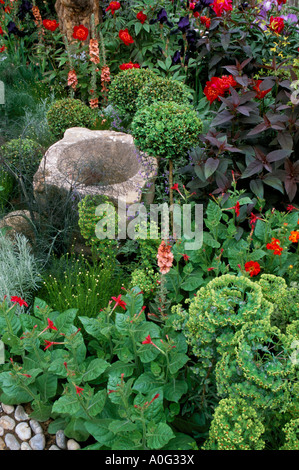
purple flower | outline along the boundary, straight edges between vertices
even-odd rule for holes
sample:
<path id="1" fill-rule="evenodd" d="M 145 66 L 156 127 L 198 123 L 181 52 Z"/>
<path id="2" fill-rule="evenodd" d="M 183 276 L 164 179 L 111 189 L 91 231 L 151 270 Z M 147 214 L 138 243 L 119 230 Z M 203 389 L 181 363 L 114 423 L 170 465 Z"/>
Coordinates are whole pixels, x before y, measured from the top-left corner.
<path id="1" fill-rule="evenodd" d="M 281 15 L 281 16 L 286 22 L 293 23 L 297 23 L 298 21 L 298 17 L 294 14 L 289 14 L 287 15 Z"/>
<path id="2" fill-rule="evenodd" d="M 190 27 L 189 18 L 188 16 L 184 17 L 181 17 L 177 26 L 178 26 L 178 29 L 183 33 L 185 33 L 189 28 Z"/>
<path id="3" fill-rule="evenodd" d="M 172 59 L 172 65 L 176 65 L 176 64 L 180 63 L 181 59 L 181 55 L 180 50 L 177 50 L 173 56 Z"/>

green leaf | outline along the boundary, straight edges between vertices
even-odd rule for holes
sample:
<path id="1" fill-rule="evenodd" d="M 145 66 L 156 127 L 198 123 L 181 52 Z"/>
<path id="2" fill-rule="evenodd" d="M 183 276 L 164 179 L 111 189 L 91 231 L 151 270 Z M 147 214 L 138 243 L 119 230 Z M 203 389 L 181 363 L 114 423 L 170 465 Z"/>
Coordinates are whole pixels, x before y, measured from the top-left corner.
<path id="1" fill-rule="evenodd" d="M 206 212 L 207 220 L 209 222 L 215 226 L 220 222 L 222 215 L 222 211 L 218 205 L 212 201 L 209 201 Z"/>
<path id="2" fill-rule="evenodd" d="M 57 376 L 54 375 L 50 373 L 45 373 L 36 378 L 36 385 L 41 395 L 42 400 L 46 402 L 48 399 L 56 395 L 58 380 Z"/>
<path id="3" fill-rule="evenodd" d="M 192 437 L 182 433 L 175 433 L 175 438 L 170 440 L 168 444 L 163 447 L 163 450 L 171 450 L 175 451 L 182 450 L 188 450 L 193 449 L 196 444 L 196 442 Z"/>
<path id="4" fill-rule="evenodd" d="M 176 436 L 175 435 L 170 427 L 165 423 L 161 423 L 157 424 L 151 423 L 152 424 L 148 426 L 147 435 L 147 446 L 151 449 L 160 449 L 164 446 L 172 439 Z"/>
<path id="5" fill-rule="evenodd" d="M 219 248 L 221 246 L 219 242 L 213 238 L 213 236 L 208 232 L 204 232 L 203 235 L 203 243 L 213 248 Z"/>
<path id="6" fill-rule="evenodd" d="M 107 395 L 107 391 L 105 389 L 97 392 L 92 398 L 88 404 L 87 408 L 88 414 L 94 417 L 98 414 L 101 413 L 104 408 L 106 400 Z"/>
<path id="7" fill-rule="evenodd" d="M 201 286 L 204 282 L 203 277 L 203 273 L 201 269 L 195 269 L 180 286 L 182 290 L 188 291 L 192 291 L 196 289 Z"/>
<path id="8" fill-rule="evenodd" d="M 74 322 L 75 319 L 77 315 L 78 309 L 70 309 L 57 316 L 55 320 L 55 325 L 60 333 L 62 333 L 66 334 L 72 329 Z"/>
<path id="9" fill-rule="evenodd" d="M 137 37 L 140 32 L 142 28 L 142 23 L 138 22 L 136 22 L 135 25 L 135 33 Z"/>
<path id="10" fill-rule="evenodd" d="M 133 388 L 133 390 L 145 394 L 155 390 L 163 385 L 163 381 L 156 378 L 152 373 L 146 373 L 148 372 L 141 374 L 134 383 Z"/>
<path id="11" fill-rule="evenodd" d="M 84 328 L 87 333 L 97 339 L 99 339 L 103 338 L 103 336 L 101 332 L 102 328 L 102 326 L 101 322 L 97 319 L 86 317 L 78 316 L 79 319 L 83 325 Z"/>
<path id="12" fill-rule="evenodd" d="M 95 359 L 91 361 L 85 373 L 83 374 L 82 379 L 85 382 L 93 380 L 100 376 L 109 366 L 109 363 L 104 360 L 99 358 L 100 359 Z"/>
<path id="13" fill-rule="evenodd" d="M 136 425 L 130 421 L 128 420 L 115 420 L 111 422 L 108 429 L 115 434 L 117 434 L 125 432 L 130 432 L 135 430 L 136 429 Z"/>
<path id="14" fill-rule="evenodd" d="M 188 386 L 186 382 L 184 381 L 174 380 L 170 380 L 172 381 L 168 383 L 163 387 L 164 393 L 165 398 L 166 400 L 174 402 L 179 403 L 179 401 L 184 394 L 188 392 Z"/>
<path id="15" fill-rule="evenodd" d="M 64 434 L 69 438 L 73 438 L 79 442 L 83 442 L 87 440 L 90 435 L 90 433 L 85 429 L 86 420 L 82 418 L 72 417 L 66 427 L 61 427 L 56 430 L 62 429 L 64 430 Z"/>
<path id="16" fill-rule="evenodd" d="M 102 446 L 111 447 L 114 441 L 115 437 L 114 433 L 110 431 L 109 430 L 109 425 L 115 420 L 111 419 L 100 419 L 102 420 L 97 420 L 94 422 L 87 422 L 85 423 L 85 427 L 87 430 Z"/>
<path id="17" fill-rule="evenodd" d="M 181 353 L 177 353 L 174 349 L 173 352 L 170 352 L 169 357 L 169 370 L 171 374 L 175 374 L 178 371 L 188 362 L 189 358 L 187 355 Z"/>
<path id="18" fill-rule="evenodd" d="M 55 402 L 53 406 L 52 411 L 57 413 L 73 415 L 77 413 L 80 409 L 80 405 L 78 402 L 77 397 L 70 395 L 63 395 Z"/>

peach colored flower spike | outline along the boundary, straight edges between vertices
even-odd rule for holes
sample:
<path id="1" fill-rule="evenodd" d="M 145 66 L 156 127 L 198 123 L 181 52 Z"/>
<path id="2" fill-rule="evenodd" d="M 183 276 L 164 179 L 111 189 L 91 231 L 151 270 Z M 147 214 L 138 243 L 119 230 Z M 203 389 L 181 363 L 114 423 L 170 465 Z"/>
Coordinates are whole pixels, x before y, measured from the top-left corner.
<path id="1" fill-rule="evenodd" d="M 160 269 L 161 274 L 167 274 L 170 270 L 172 266 L 174 257 L 171 251 L 171 246 L 166 244 L 164 240 L 163 239 L 158 249 L 157 260 L 158 258 L 158 265 Z"/>

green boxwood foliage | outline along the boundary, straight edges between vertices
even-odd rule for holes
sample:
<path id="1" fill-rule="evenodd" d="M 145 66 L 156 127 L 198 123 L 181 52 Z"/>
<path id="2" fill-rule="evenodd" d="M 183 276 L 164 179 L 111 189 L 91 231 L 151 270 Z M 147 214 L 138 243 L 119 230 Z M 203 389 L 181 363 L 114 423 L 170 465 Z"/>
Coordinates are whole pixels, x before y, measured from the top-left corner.
<path id="1" fill-rule="evenodd" d="M 220 401 L 217 407 L 210 427 L 208 440 L 204 443 L 203 450 L 260 450 L 264 449 L 265 443 L 261 438 L 264 431 L 264 427 L 257 414 L 254 408 L 248 405 L 246 401 L 242 399 L 237 400 L 228 398 Z"/>
<path id="2" fill-rule="evenodd" d="M 173 102 L 165 102 L 161 101 L 152 104 L 137 111 L 132 122 L 132 133 L 135 139 L 135 143 L 141 150 L 153 156 L 169 158 L 174 160 L 180 157 L 184 157 L 189 149 L 196 146 L 202 128 L 202 124 L 195 110 L 185 105 L 180 105 Z"/>
<path id="3" fill-rule="evenodd" d="M 131 69 L 122 71 L 115 76 L 112 81 L 109 88 L 108 101 L 122 113 L 120 114 L 133 116 L 137 110 L 136 103 L 137 98 L 140 91 L 145 84 L 156 77 L 155 73 L 148 69 Z"/>
<path id="4" fill-rule="evenodd" d="M 284 426 L 283 430 L 285 434 L 285 441 L 284 445 L 279 449 L 282 450 L 299 450 L 299 419 L 295 419 L 293 420 L 292 420 Z"/>
<path id="5" fill-rule="evenodd" d="M 47 121 L 52 134 L 57 138 L 62 138 L 66 130 L 73 127 L 84 127 L 89 129 L 93 128 L 96 120 L 96 116 L 92 110 L 80 100 L 71 98 L 63 98 L 63 99 L 55 101 L 50 107 L 47 113 Z"/>
<path id="6" fill-rule="evenodd" d="M 31 179 L 37 170 L 43 155 L 42 147 L 36 142 L 30 139 L 24 139 L 20 138 L 11 140 L 2 146 L 0 150 L 1 152 L 1 156 L 4 160 L 11 168 L 17 175 L 21 174 L 25 178 Z"/>
<path id="7" fill-rule="evenodd" d="M 291 356 L 293 349 L 292 344 L 298 337 L 289 334 L 285 335 L 277 328 L 264 321 L 246 323 L 233 339 L 234 348 L 223 354 L 222 359 L 216 364 L 216 380 L 218 393 L 221 397 L 244 398 L 257 409 L 294 414 L 298 414 L 297 399 L 297 389 L 296 366 Z"/>
<path id="8" fill-rule="evenodd" d="M 233 348 L 233 340 L 235 333 L 241 329 L 243 325 L 249 322 L 265 319 L 269 322 L 270 314 L 273 309 L 272 304 L 263 299 L 261 287 L 256 283 L 242 276 L 238 277 L 234 275 L 227 274 L 214 279 L 205 286 L 200 288 L 195 297 L 191 300 L 188 312 L 178 309 L 177 314 L 182 319 L 178 322 L 181 326 L 194 355 L 199 358 L 202 366 L 200 373 L 205 375 L 207 368 L 214 364 L 221 358 L 222 354 Z"/>
<path id="9" fill-rule="evenodd" d="M 164 102 L 173 101 L 179 104 L 188 104 L 189 106 L 192 99 L 192 94 L 190 89 L 186 85 L 181 82 L 156 76 L 143 86 L 138 95 L 136 102 L 136 106 L 138 110 L 142 108 L 151 104 L 156 101 L 166 101 Z"/>
<path id="10" fill-rule="evenodd" d="M 0 192 L 0 208 L 3 208 L 12 196 L 14 185 L 14 179 L 9 173 L 2 171 L 0 173 L 0 187 L 2 188 Z"/>

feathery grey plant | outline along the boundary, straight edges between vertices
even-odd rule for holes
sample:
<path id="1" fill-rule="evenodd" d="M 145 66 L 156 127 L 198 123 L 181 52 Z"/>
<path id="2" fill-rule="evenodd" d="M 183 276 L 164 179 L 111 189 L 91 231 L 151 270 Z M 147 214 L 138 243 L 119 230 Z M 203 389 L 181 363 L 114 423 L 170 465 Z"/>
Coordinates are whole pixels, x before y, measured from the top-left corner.
<path id="1" fill-rule="evenodd" d="M 6 294 L 9 299 L 12 296 L 17 296 L 23 298 L 28 303 L 32 297 L 33 291 L 39 288 L 42 280 L 38 261 L 32 253 L 25 236 L 20 234 L 16 234 L 13 241 L 2 233 L 0 230 L 0 300 L 1 302 Z M 20 313 L 23 311 L 23 307 L 17 306 L 16 313 Z"/>

